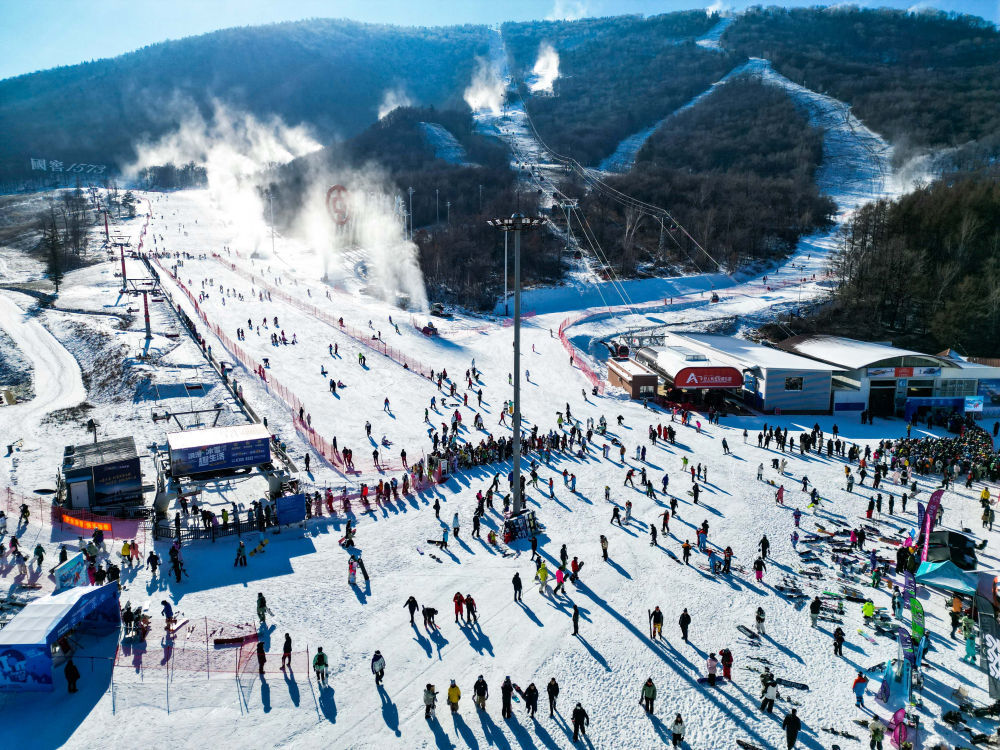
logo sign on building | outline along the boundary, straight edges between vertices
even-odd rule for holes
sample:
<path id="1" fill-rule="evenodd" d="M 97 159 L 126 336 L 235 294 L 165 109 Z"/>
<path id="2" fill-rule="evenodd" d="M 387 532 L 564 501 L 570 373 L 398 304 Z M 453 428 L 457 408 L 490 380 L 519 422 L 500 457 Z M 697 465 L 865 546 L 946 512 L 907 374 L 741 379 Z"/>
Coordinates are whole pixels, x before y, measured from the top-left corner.
<path id="1" fill-rule="evenodd" d="M 935 377 L 941 375 L 941 367 L 937 366 L 930 366 L 928 367 L 891 367 L 867 368 L 867 373 L 868 377 L 904 378 L 915 377 Z"/>
<path id="2" fill-rule="evenodd" d="M 684 389 L 742 388 L 744 384 L 744 378 L 741 372 L 735 368 L 725 367 L 702 367 L 698 368 L 684 368 L 677 372 L 674 378 L 674 387 Z"/>

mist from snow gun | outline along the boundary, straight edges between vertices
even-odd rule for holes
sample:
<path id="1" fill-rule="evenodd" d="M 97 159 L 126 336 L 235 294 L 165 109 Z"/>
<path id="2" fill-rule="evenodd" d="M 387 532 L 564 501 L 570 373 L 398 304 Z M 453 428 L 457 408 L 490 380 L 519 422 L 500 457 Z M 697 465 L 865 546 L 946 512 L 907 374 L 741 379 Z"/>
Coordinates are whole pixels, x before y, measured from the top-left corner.
<path id="1" fill-rule="evenodd" d="M 539 53 L 532 71 L 532 79 L 529 83 L 529 90 L 533 93 L 553 93 L 553 84 L 559 76 L 559 55 L 549 42 L 542 42 L 539 47 Z"/>
<path id="2" fill-rule="evenodd" d="M 381 120 L 392 111 L 398 108 L 411 106 L 413 103 L 407 93 L 401 88 L 394 88 L 385 91 L 378 111 L 378 119 Z"/>
<path id="3" fill-rule="evenodd" d="M 321 147 L 304 127 L 289 127 L 278 118 L 262 121 L 248 114 L 233 112 L 216 101 L 212 119 L 207 121 L 193 105 L 181 106 L 180 127 L 154 143 L 142 143 L 137 148 L 137 161 L 126 169 L 126 174 L 135 176 L 142 168 L 171 164 L 177 167 L 193 162 L 206 168 L 209 193 L 214 203 L 226 217 L 235 232 L 230 242 L 233 246 L 258 251 L 270 234 L 265 201 L 257 187 L 259 172 L 270 166 L 283 164 Z"/>
<path id="4" fill-rule="evenodd" d="M 500 71 L 496 64 L 485 58 L 477 56 L 476 61 L 476 66 L 471 83 L 464 91 L 464 100 L 474 112 L 488 112 L 494 115 L 500 115 L 504 97 L 505 85 Z"/>

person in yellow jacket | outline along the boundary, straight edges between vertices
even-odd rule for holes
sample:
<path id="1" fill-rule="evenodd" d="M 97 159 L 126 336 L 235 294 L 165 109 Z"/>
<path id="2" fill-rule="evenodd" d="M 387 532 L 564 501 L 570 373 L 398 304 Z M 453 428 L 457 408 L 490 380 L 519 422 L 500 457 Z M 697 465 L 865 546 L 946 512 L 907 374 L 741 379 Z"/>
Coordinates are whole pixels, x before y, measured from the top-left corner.
<path id="1" fill-rule="evenodd" d="M 861 610 L 865 623 L 866 624 L 870 624 L 874 616 L 875 610 L 873 602 L 869 598 L 862 606 Z"/>
<path id="2" fill-rule="evenodd" d="M 537 572 L 537 576 L 540 583 L 539 593 L 544 593 L 548 576 L 548 572 L 547 567 L 544 561 L 540 565 Z"/>
<path id="3" fill-rule="evenodd" d="M 127 539 L 123 544 L 121 550 L 121 555 L 123 563 L 128 563 L 131 568 L 131 548 L 130 544 Z"/>
<path id="4" fill-rule="evenodd" d="M 461 692 L 454 679 L 452 680 L 447 692 L 447 701 L 453 713 L 458 712 L 458 703 L 461 697 Z"/>

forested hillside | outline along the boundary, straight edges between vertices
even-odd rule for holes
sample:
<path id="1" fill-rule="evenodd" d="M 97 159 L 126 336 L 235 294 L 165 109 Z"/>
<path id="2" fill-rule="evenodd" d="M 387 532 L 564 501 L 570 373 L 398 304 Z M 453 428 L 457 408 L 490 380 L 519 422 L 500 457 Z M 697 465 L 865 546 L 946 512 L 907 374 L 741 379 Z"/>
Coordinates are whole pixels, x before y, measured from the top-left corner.
<path id="1" fill-rule="evenodd" d="M 812 178 L 822 156 L 822 134 L 813 128 L 782 90 L 746 77 L 722 86 L 692 108 L 677 114 L 649 139 L 632 171 L 608 180 L 612 187 L 649 203 L 668 208 L 674 216 L 716 260 L 732 269 L 746 261 L 776 257 L 788 252 L 800 235 L 826 223 L 835 206 L 819 193 Z M 640 264 L 663 264 L 713 268 L 713 264 L 680 231 L 671 231 L 662 257 L 657 252 L 661 227 L 647 218 L 633 235 L 626 235 L 631 219 L 620 205 L 594 193 L 584 197 L 584 205 L 599 240 L 625 273 L 632 273 Z"/>
<path id="2" fill-rule="evenodd" d="M 968 355 L 994 356 L 1000 348 L 1000 170 L 996 169 L 948 177 L 891 202 L 882 201 L 865 206 L 845 229 L 842 246 L 834 266 L 838 286 L 831 302 L 810 316 L 788 322 L 794 332 L 820 331 L 876 340 L 892 339 L 896 344 L 933 352 L 954 346 Z"/>
<path id="3" fill-rule="evenodd" d="M 778 71 L 796 82 L 848 102 L 861 120 L 898 146 L 905 157 L 908 146 L 925 147 L 955 146 L 985 138 L 995 145 L 1000 126 L 1000 33 L 991 23 L 972 16 L 952 16 L 932 12 L 910 13 L 885 9 L 871 10 L 850 7 L 827 9 L 783 8 L 751 9 L 739 17 L 723 35 L 723 45 L 738 55 L 767 57 Z"/>
<path id="4" fill-rule="evenodd" d="M 630 16 L 584 21 L 504 24 L 503 33 L 515 78 L 520 81 L 533 64 L 541 41 L 551 42 L 559 55 L 560 76 L 554 84 L 555 97 L 531 97 L 522 89 L 528 111 L 543 140 L 553 149 L 590 166 L 613 152 L 620 140 L 656 122 L 704 90 L 741 61 L 741 57 L 704 50 L 692 40 L 707 31 L 718 19 L 700 10 L 645 18 Z"/>
<path id="5" fill-rule="evenodd" d="M 308 21 L 227 30 L 150 46 L 122 56 L 0 81 L 0 176 L 30 174 L 30 157 L 121 166 L 134 158 L 134 144 L 140 140 L 153 140 L 173 129 L 193 106 L 210 119 L 214 100 L 262 119 L 277 116 L 290 125 L 306 124 L 322 142 L 357 134 L 377 119 L 379 107 L 387 91 L 397 90 L 418 105 L 457 106 L 471 77 L 476 55 L 488 52 L 489 30 L 483 27 L 409 28 L 359 24 L 351 21 L 314 19 Z"/>

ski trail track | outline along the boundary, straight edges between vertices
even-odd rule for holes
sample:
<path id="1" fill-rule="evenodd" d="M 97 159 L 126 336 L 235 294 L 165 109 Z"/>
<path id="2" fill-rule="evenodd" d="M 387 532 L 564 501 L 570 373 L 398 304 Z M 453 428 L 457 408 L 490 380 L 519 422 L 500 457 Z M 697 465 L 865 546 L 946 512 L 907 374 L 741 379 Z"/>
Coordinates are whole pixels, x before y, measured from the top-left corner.
<path id="1" fill-rule="evenodd" d="M 32 365 L 32 378 L 35 395 L 32 400 L 6 407 L 0 408 L 0 430 L 5 442 L 13 442 L 22 437 L 27 444 L 33 440 L 40 422 L 48 413 L 76 406 L 87 398 L 79 364 L 69 351 L 47 330 L 38 317 L 31 315 L 21 308 L 8 293 L 0 293 L 0 325 L 14 341 Z"/>

